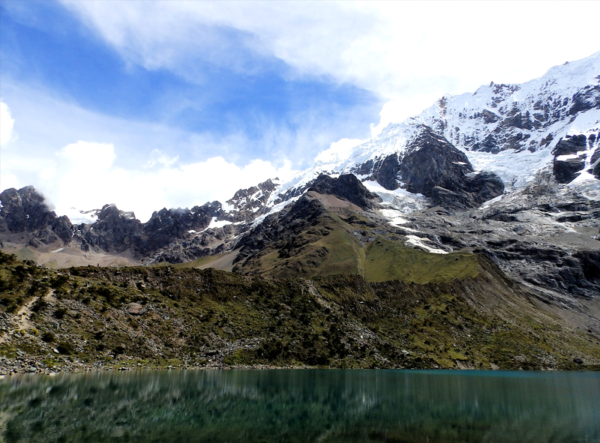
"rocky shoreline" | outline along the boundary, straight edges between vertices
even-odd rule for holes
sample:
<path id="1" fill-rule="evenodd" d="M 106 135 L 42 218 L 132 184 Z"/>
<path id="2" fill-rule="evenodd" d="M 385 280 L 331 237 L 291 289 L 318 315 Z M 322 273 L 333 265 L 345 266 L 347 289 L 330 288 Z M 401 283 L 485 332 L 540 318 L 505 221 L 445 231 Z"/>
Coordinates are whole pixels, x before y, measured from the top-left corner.
<path id="1" fill-rule="evenodd" d="M 0 380 L 10 376 L 29 375 L 39 375 L 54 376 L 60 374 L 115 371 L 154 371 L 177 370 L 221 370 L 244 369 L 314 369 L 315 367 L 304 365 L 285 365 L 281 366 L 271 365 L 228 365 L 221 361 L 214 361 L 205 363 L 191 362 L 179 362 L 168 360 L 159 362 L 136 359 L 129 359 L 121 360 L 110 363 L 97 361 L 90 363 L 76 359 L 62 358 L 62 366 L 48 366 L 41 357 L 22 357 L 10 359 L 0 356 Z"/>

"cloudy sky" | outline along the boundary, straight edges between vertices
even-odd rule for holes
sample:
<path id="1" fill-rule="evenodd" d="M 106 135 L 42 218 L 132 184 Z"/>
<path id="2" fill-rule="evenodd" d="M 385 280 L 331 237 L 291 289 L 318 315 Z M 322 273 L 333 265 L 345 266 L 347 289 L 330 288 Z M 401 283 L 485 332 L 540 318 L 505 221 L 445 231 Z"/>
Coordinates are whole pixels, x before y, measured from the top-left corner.
<path id="1" fill-rule="evenodd" d="M 226 200 L 238 189 L 275 176 L 283 178 L 309 165 L 317 154 L 334 143 L 350 145 L 378 133 L 387 124 L 418 113 L 442 95 L 472 91 L 489 82 L 519 83 L 541 76 L 551 66 L 585 57 L 600 50 L 600 40 L 590 18 L 600 16 L 600 2 L 313 2 L 105 1 L 1 0 L 0 5 L 0 189 L 35 185 L 61 214 L 73 207 L 86 210 L 113 203 L 145 220 L 161 207 L 188 207 L 215 199 Z"/>

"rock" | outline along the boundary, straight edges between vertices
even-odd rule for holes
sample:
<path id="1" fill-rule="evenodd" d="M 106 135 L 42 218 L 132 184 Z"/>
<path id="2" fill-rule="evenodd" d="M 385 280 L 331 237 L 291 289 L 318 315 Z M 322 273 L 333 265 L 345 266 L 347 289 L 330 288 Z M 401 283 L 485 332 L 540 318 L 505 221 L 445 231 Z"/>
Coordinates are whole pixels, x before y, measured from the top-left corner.
<path id="1" fill-rule="evenodd" d="M 570 158 L 562 160 L 558 159 L 558 158 L 554 160 L 553 165 L 553 172 L 557 182 L 565 184 L 572 182 L 579 174 L 583 170 L 585 166 L 585 156 L 581 156 L 576 158 Z"/>
<path id="2" fill-rule="evenodd" d="M 600 108 L 600 86 L 596 85 L 589 85 L 584 88 L 573 95 L 572 100 L 572 105 L 569 111 L 569 115 L 575 115 L 581 112 L 589 110 L 595 108 Z"/>
<path id="3" fill-rule="evenodd" d="M 375 204 L 381 201 L 380 197 L 372 193 L 352 174 L 347 174 L 341 175 L 337 178 L 333 178 L 327 175 L 321 174 L 312 184 L 307 191 L 313 191 L 325 195 L 333 195 L 356 205 L 362 209 L 371 209 L 375 207 Z"/>
<path id="4" fill-rule="evenodd" d="M 576 154 L 581 151 L 585 151 L 587 148 L 587 139 L 585 135 L 581 134 L 580 135 L 570 136 L 566 136 L 565 138 L 561 138 L 552 152 L 555 157 L 558 156 Z"/>
<path id="5" fill-rule="evenodd" d="M 143 306 L 137 303 L 132 303 L 128 304 L 126 309 L 128 314 L 133 315 L 141 315 L 145 313 L 145 310 Z"/>
<path id="6" fill-rule="evenodd" d="M 31 186 L 27 186 L 18 190 L 11 188 L 4 191 L 0 194 L 0 232 L 25 233 L 28 238 L 28 245 L 38 247 L 61 240 L 65 243 L 69 243 L 73 235 L 73 226 L 67 216 L 57 217 L 56 213 L 48 208 L 42 195 Z"/>
<path id="7" fill-rule="evenodd" d="M 580 358 L 574 358 L 573 361 L 575 363 L 581 365 L 584 363 L 582 359 Z"/>
<path id="8" fill-rule="evenodd" d="M 136 244 L 142 233 L 142 225 L 140 221 L 136 219 L 134 213 L 121 211 L 116 206 L 111 204 L 103 207 L 98 214 L 97 220 L 91 225 L 84 224 L 77 226 L 77 236 L 85 247 L 81 249 L 98 248 L 107 252 L 122 252 L 131 248 Z"/>
<path id="9" fill-rule="evenodd" d="M 265 213 L 265 205 L 272 194 L 277 189 L 277 185 L 270 179 L 250 188 L 238 190 L 234 195 L 227 203 L 235 208 L 236 214 L 228 214 L 228 217 L 233 217 L 232 221 L 238 222 L 242 221 L 251 222 L 257 215 L 261 215 Z"/>
<path id="10" fill-rule="evenodd" d="M 596 148 L 592 155 L 591 160 L 592 170 L 591 172 L 595 177 L 596 178 L 600 180 L 600 147 Z"/>
<path id="11" fill-rule="evenodd" d="M 455 209 L 464 209 L 478 206 L 485 201 L 500 195 L 504 192 L 504 185 L 502 181 L 496 174 L 489 172 L 482 172 L 473 176 L 473 168 L 465 154 L 457 149 L 444 138 L 436 134 L 429 127 L 423 127 L 418 136 L 408 144 L 408 153 L 401 161 L 399 171 L 400 177 L 409 192 L 420 193 L 433 199 L 435 205 Z"/>

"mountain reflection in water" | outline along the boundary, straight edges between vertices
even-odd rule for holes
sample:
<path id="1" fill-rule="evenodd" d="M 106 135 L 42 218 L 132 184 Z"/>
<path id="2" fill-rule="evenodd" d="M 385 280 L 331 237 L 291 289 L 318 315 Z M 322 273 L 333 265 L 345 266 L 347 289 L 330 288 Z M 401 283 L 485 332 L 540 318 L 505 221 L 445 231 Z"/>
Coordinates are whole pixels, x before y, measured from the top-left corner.
<path id="1" fill-rule="evenodd" d="M 5 443 L 28 442 L 162 442 L 322 442 L 431 442 L 600 442 L 600 374 L 591 373 L 457 372 L 321 370 L 249 370 L 207 371 L 109 373 L 84 374 L 50 377 L 28 376 L 0 380 L 0 435 Z"/>

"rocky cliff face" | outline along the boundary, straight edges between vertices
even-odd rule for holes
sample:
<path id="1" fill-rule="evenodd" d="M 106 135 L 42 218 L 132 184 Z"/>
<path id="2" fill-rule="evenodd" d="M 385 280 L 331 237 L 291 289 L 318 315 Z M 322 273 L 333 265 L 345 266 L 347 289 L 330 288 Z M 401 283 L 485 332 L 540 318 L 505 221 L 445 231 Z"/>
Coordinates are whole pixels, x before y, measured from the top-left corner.
<path id="1" fill-rule="evenodd" d="M 430 198 L 434 204 L 453 209 L 465 209 L 475 207 L 486 201 L 503 194 L 505 184 L 494 172 L 484 171 L 474 174 L 474 169 L 466 154 L 456 148 L 443 137 L 427 126 L 421 125 L 412 140 L 407 143 L 405 150 L 366 162 L 354 168 L 353 172 L 362 175 L 366 175 L 386 189 L 395 190 L 401 187 L 414 194 L 420 194 Z"/>
<path id="2" fill-rule="evenodd" d="M 56 213 L 47 207 L 44 197 L 40 194 L 31 185 L 18 190 L 13 188 L 3 191 L 0 195 L 0 228 L 3 232 L 8 231 L 16 233 L 36 231 L 45 229 L 51 226 L 57 217 Z"/>
<path id="3" fill-rule="evenodd" d="M 224 209 L 222 203 L 215 201 L 191 208 L 163 209 L 156 211 L 146 223 L 140 222 L 132 212 L 121 211 L 113 204 L 105 205 L 102 209 L 95 211 L 96 220 L 89 224 L 72 224 L 67 216 L 59 217 L 47 207 L 44 197 L 31 186 L 20 189 L 9 189 L 0 194 L 0 237 L 11 238 L 20 233 L 22 242 L 36 248 L 46 245 L 60 246 L 73 245 L 86 252 L 93 251 L 119 254 L 127 252 L 148 263 L 163 262 L 179 263 L 231 250 L 235 244 L 234 239 L 247 230 L 254 219 L 269 210 L 265 203 L 277 185 L 269 180 L 255 187 L 239 190 L 228 203 L 228 210 Z"/>

